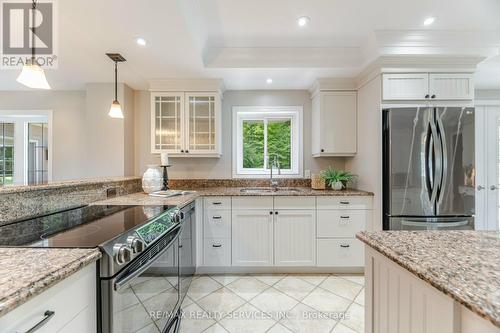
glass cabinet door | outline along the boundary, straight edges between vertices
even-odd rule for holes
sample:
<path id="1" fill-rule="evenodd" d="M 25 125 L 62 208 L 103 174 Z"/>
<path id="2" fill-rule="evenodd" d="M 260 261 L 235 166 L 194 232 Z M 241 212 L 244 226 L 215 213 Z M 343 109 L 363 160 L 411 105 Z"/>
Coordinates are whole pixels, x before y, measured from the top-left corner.
<path id="1" fill-rule="evenodd" d="M 183 94 L 175 94 L 167 95 L 153 95 L 154 111 L 154 121 L 152 125 L 154 126 L 154 150 L 157 151 L 161 150 L 174 152 L 178 152 L 182 149 L 182 112 Z"/>
<path id="2" fill-rule="evenodd" d="M 188 121 L 187 126 L 188 130 L 187 141 L 187 151 L 190 153 L 209 153 L 217 150 L 216 139 L 216 104 L 217 102 L 215 94 L 186 94 L 187 104 Z"/>

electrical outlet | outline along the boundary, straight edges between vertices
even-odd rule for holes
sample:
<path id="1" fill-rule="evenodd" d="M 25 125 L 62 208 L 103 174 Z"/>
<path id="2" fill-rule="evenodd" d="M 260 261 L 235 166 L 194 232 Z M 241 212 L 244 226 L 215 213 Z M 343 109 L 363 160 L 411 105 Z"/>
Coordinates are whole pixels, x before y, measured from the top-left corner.
<path id="1" fill-rule="evenodd" d="M 311 177 L 311 173 L 310 170 L 304 170 L 304 178 L 309 179 Z"/>
<path id="2" fill-rule="evenodd" d="M 113 188 L 108 188 L 106 191 L 107 198 L 111 198 L 116 197 L 117 193 L 117 189 L 115 187 Z"/>

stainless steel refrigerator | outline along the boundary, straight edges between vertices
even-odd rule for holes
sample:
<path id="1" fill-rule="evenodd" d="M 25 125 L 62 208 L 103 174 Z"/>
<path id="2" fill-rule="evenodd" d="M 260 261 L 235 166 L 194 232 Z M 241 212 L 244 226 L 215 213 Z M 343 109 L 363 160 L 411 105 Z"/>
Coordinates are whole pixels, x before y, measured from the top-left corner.
<path id="1" fill-rule="evenodd" d="M 399 108 L 383 109 L 383 230 L 430 230 L 453 229 L 474 229 L 475 190 L 474 139 L 474 108 L 458 107 L 407 107 Z"/>

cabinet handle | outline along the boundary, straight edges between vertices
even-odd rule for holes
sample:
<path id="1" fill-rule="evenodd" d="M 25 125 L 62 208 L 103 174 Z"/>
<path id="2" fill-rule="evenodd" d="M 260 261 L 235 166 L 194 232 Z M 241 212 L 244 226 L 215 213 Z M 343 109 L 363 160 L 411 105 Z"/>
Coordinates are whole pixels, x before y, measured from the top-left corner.
<path id="1" fill-rule="evenodd" d="M 212 247 L 215 248 L 219 248 L 223 246 L 220 244 L 213 244 Z"/>
<path id="2" fill-rule="evenodd" d="M 268 213 L 271 215 L 273 215 L 273 212 L 271 211 Z"/>
<path id="3" fill-rule="evenodd" d="M 349 216 L 340 216 L 341 219 L 348 219 L 351 217 Z"/>
<path id="4" fill-rule="evenodd" d="M 212 202 L 213 205 L 220 205 L 223 203 L 221 202 Z"/>
<path id="5" fill-rule="evenodd" d="M 340 247 L 344 248 L 348 248 L 351 246 L 348 244 L 341 244 Z"/>
<path id="6" fill-rule="evenodd" d="M 321 149 L 321 152 L 324 152 L 324 149 Z"/>
<path id="7" fill-rule="evenodd" d="M 182 153 L 184 153 L 184 150 L 179 151 Z"/>
<path id="8" fill-rule="evenodd" d="M 278 211 L 275 211 L 275 215 L 278 215 Z"/>
<path id="9" fill-rule="evenodd" d="M 46 324 L 55 314 L 55 312 L 54 311 L 46 310 L 44 314 L 44 318 L 41 320 L 31 328 L 30 329 L 25 332 L 27 333 L 32 333 L 36 331 Z"/>
<path id="10" fill-rule="evenodd" d="M 429 94 L 426 94 L 425 97 L 427 99 L 430 97 Z"/>
<path id="11" fill-rule="evenodd" d="M 340 201 L 340 204 L 347 205 L 351 203 L 348 201 Z"/>
<path id="12" fill-rule="evenodd" d="M 219 215 L 211 217 L 214 219 L 220 220 L 219 219 L 223 218 Z"/>
<path id="13" fill-rule="evenodd" d="M 433 94 L 431 97 L 432 99 L 436 98 L 436 95 Z"/>

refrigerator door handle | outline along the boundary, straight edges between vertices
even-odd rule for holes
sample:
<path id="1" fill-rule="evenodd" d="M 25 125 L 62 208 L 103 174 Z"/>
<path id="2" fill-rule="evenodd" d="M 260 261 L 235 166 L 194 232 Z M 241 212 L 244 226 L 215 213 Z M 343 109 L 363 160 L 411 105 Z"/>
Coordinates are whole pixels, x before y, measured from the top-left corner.
<path id="1" fill-rule="evenodd" d="M 429 200 L 431 200 L 433 188 L 433 182 L 434 174 L 433 176 L 432 157 L 433 153 L 431 147 L 433 146 L 432 131 L 429 123 L 428 125 L 425 142 L 425 151 L 424 155 L 425 161 L 424 174 L 425 180 L 424 178 L 425 188 L 426 188 Z"/>
<path id="2" fill-rule="evenodd" d="M 431 116 L 430 126 L 432 135 L 432 139 L 434 152 L 434 156 L 435 162 L 433 175 L 434 177 L 431 198 L 431 203 L 434 207 L 437 200 L 437 196 L 439 188 L 439 184 L 441 183 L 443 170 L 442 167 L 442 151 L 437 129 L 436 124 L 434 113 L 432 113 Z"/>
<path id="3" fill-rule="evenodd" d="M 461 220 L 446 222 L 430 222 L 415 220 L 407 220 L 403 219 L 400 224 L 406 226 L 429 227 L 433 228 L 446 227 L 460 227 L 465 226 L 469 224 L 469 220 Z"/>
<path id="4" fill-rule="evenodd" d="M 441 152 L 441 166 L 442 170 L 441 175 L 441 180 L 438 186 L 438 203 L 441 204 L 443 199 L 442 191 L 446 185 L 446 179 L 448 164 L 448 155 L 446 137 L 445 128 L 442 121 L 441 117 L 437 116 L 437 127 L 438 127 L 440 143 L 442 151 Z"/>

